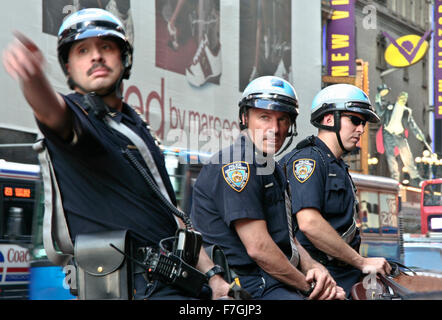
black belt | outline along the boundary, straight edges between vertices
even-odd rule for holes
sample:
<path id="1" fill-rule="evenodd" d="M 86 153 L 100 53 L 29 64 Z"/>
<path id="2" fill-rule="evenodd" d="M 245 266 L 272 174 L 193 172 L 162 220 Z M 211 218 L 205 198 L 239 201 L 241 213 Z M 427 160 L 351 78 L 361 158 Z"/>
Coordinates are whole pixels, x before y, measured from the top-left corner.
<path id="1" fill-rule="evenodd" d="M 253 264 L 248 264 L 250 265 L 245 265 L 231 266 L 230 269 L 234 271 L 238 276 L 247 276 L 260 275 L 260 270 L 261 270 L 257 265 Z"/>

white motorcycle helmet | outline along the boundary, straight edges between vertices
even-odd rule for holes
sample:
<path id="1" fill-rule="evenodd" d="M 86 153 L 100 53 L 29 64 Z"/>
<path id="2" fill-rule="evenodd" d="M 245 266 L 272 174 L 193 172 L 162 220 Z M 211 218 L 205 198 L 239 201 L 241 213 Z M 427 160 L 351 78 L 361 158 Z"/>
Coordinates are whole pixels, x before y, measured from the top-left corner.
<path id="1" fill-rule="evenodd" d="M 281 78 L 274 76 L 262 76 L 250 82 L 245 89 L 239 102 L 239 113 L 240 129 L 243 130 L 247 128 L 247 123 L 243 123 L 243 117 L 249 108 L 256 108 L 286 112 L 289 114 L 291 121 L 291 128 L 289 132 L 290 140 L 285 147 L 279 153 L 284 152 L 292 142 L 293 137 L 297 135 L 296 126 L 296 119 L 299 113 L 298 102 L 298 98 L 294 87 L 287 81 Z"/>
<path id="2" fill-rule="evenodd" d="M 375 112 L 367 95 L 360 89 L 354 85 L 346 84 L 334 84 L 323 89 L 317 94 L 313 100 L 311 108 L 311 119 L 310 121 L 315 127 L 335 132 L 339 143 L 344 152 L 349 152 L 343 146 L 341 138 L 339 133 L 341 128 L 341 112 L 352 112 L 362 115 L 368 122 L 375 123 L 379 122 L 380 118 Z M 321 124 L 324 115 L 330 113 L 334 114 L 334 126 L 328 126 Z"/>
<path id="3" fill-rule="evenodd" d="M 65 19 L 58 32 L 58 42 L 57 49 L 59 62 L 63 71 L 68 78 L 68 83 L 71 88 L 76 85 L 70 77 L 67 70 L 66 65 L 68 61 L 69 50 L 74 42 L 94 37 L 105 38 L 109 38 L 113 40 L 119 45 L 121 52 L 121 56 L 124 69 L 120 78 L 116 85 L 117 89 L 122 79 L 129 79 L 133 58 L 133 47 L 128 39 L 122 22 L 112 14 L 105 10 L 97 8 L 86 8 L 73 13 Z"/>

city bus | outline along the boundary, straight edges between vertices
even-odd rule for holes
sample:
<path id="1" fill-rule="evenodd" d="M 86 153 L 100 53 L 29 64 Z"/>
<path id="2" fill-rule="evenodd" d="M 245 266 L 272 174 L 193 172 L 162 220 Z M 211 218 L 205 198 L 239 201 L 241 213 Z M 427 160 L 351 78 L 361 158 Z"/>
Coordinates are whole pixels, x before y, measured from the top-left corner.
<path id="1" fill-rule="evenodd" d="M 71 297 L 69 291 L 63 287 L 64 274 L 61 267 L 55 266 L 48 260 L 43 247 L 42 234 L 44 206 L 43 187 L 39 165 L 18 163 L 0 160 L 0 289 L 0 299 L 10 300 L 17 299 L 66 299 Z"/>
<path id="2" fill-rule="evenodd" d="M 442 179 L 435 179 L 431 180 L 427 180 L 422 183 L 421 190 L 421 199 L 420 203 L 421 213 L 421 233 L 425 235 L 434 233 L 442 235 Z"/>
<path id="3" fill-rule="evenodd" d="M 423 181 L 418 193 L 419 197 L 418 199 L 420 212 L 416 215 L 421 218 L 416 222 L 420 225 L 416 232 L 408 233 L 403 233 L 404 241 L 405 257 L 404 262 L 407 266 L 416 267 L 423 270 L 431 270 L 439 273 L 440 277 L 442 274 L 442 186 L 442 179 L 437 179 L 427 180 Z"/>
<path id="4" fill-rule="evenodd" d="M 395 180 L 390 178 L 356 173 L 351 172 L 351 175 L 357 188 L 357 195 L 359 203 L 359 211 L 355 218 L 361 233 L 361 239 L 360 254 L 366 257 L 384 257 L 392 260 L 403 261 L 402 233 L 399 214 L 400 204 L 400 184 Z"/>
<path id="5" fill-rule="evenodd" d="M 26 299 L 29 297 L 30 265 L 30 251 L 32 236 L 32 223 L 41 189 L 40 168 L 36 165 L 16 163 L 0 160 L 0 271 L 0 299 Z"/>

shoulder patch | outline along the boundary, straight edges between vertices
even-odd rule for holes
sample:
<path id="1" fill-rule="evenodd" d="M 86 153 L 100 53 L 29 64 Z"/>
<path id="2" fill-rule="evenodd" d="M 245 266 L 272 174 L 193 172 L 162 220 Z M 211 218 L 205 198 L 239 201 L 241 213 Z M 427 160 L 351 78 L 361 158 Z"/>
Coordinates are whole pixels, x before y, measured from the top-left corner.
<path id="1" fill-rule="evenodd" d="M 249 178 L 249 163 L 242 161 L 236 161 L 223 166 L 222 168 L 223 176 L 228 185 L 233 189 L 238 192 L 240 192 L 244 189 L 248 182 Z"/>
<path id="2" fill-rule="evenodd" d="M 315 169 L 316 163 L 316 161 L 312 159 L 299 159 L 293 162 L 293 173 L 296 179 L 301 183 L 303 183 L 309 179 L 313 173 Z"/>

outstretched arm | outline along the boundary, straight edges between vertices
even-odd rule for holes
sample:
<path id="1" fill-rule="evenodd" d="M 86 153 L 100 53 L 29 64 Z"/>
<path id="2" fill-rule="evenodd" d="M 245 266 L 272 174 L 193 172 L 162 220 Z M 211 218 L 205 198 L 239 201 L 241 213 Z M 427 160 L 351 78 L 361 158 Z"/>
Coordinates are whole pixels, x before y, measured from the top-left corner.
<path id="1" fill-rule="evenodd" d="M 25 98 L 33 110 L 36 118 L 42 123 L 59 134 L 62 138 L 67 139 L 72 131 L 72 122 L 70 113 L 61 95 L 55 92 L 48 80 L 43 69 L 45 63 L 44 58 L 42 53 L 35 43 L 20 33 L 15 33 L 16 40 L 9 45 L 7 49 L 3 52 L 3 63 L 6 70 L 11 76 L 19 82 Z"/>

